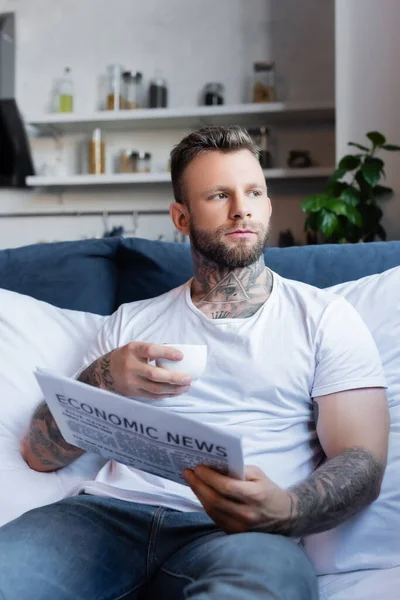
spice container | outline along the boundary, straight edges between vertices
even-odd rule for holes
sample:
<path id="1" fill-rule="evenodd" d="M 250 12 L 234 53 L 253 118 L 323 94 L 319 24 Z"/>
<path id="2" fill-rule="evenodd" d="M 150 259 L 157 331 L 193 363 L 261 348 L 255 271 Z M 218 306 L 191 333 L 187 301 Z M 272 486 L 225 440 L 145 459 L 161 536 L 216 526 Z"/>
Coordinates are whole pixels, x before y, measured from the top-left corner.
<path id="1" fill-rule="evenodd" d="M 225 89 L 223 84 L 219 83 L 211 83 L 206 84 L 204 88 L 204 105 L 208 106 L 213 105 L 220 105 L 224 104 L 224 95 Z"/>
<path id="2" fill-rule="evenodd" d="M 263 62 L 254 62 L 254 70 L 252 96 L 252 101 L 255 103 L 261 103 L 274 102 L 276 98 L 275 63 Z"/>
<path id="3" fill-rule="evenodd" d="M 119 110 L 123 108 L 124 104 L 124 99 L 122 95 L 122 74 L 123 68 L 119 65 L 110 65 L 108 68 L 108 90 L 106 106 L 106 110 Z"/>
<path id="4" fill-rule="evenodd" d="M 105 173 L 105 143 L 102 137 L 100 129 L 95 129 L 93 133 L 92 137 L 88 144 L 88 168 L 89 174 L 93 174 L 97 175 Z"/>
<path id="5" fill-rule="evenodd" d="M 123 108 L 129 110 L 136 109 L 141 106 L 142 92 L 142 73 L 139 72 L 133 73 L 129 71 L 125 71 L 122 75 L 123 85 Z"/>
<path id="6" fill-rule="evenodd" d="M 165 79 L 158 75 L 156 77 L 150 80 L 149 91 L 149 108 L 162 108 L 167 107 L 168 101 L 168 92 L 167 83 Z"/>
<path id="7" fill-rule="evenodd" d="M 64 76 L 59 80 L 58 93 L 58 104 L 57 108 L 58 112 L 62 113 L 73 112 L 73 81 L 71 75 L 71 71 L 69 67 L 64 68 Z"/>
<path id="8" fill-rule="evenodd" d="M 132 168 L 132 172 L 137 173 L 146 173 L 151 171 L 151 153 L 147 152 L 139 151 L 135 151 L 131 153 Z"/>
<path id="9" fill-rule="evenodd" d="M 128 150 L 123 150 L 120 152 L 119 159 L 119 172 L 122 173 L 132 173 L 133 171 L 133 165 L 131 156 L 132 152 Z"/>

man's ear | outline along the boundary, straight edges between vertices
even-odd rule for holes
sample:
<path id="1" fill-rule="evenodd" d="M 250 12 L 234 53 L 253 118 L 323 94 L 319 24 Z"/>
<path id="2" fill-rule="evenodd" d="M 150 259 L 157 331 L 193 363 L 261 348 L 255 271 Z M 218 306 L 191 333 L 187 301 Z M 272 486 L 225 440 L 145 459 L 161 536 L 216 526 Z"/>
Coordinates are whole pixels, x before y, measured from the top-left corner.
<path id="1" fill-rule="evenodd" d="M 189 235 L 189 213 L 187 207 L 181 203 L 173 202 L 170 206 L 170 215 L 176 229 L 181 233 L 185 235 Z"/>

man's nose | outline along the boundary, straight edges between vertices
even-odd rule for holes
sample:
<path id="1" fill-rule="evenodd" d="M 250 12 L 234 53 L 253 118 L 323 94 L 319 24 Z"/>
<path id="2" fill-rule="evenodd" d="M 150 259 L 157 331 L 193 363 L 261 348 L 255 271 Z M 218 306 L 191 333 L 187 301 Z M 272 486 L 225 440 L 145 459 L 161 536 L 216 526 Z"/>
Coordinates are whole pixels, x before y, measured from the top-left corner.
<path id="1" fill-rule="evenodd" d="M 231 209 L 231 213 L 230 217 L 233 219 L 240 219 L 251 218 L 252 216 L 250 201 L 246 194 L 241 192 L 238 192 L 233 195 L 232 200 Z"/>

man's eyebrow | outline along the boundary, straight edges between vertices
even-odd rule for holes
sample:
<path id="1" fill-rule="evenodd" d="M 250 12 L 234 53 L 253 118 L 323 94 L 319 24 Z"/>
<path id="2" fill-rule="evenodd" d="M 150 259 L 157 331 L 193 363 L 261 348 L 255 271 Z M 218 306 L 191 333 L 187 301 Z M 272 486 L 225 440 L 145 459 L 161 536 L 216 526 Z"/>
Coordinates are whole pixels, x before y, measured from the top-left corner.
<path id="1" fill-rule="evenodd" d="M 228 186 L 222 185 L 218 185 L 205 191 L 204 194 L 206 196 L 220 192 L 227 193 L 232 192 L 232 188 Z M 251 182 L 244 185 L 244 189 L 259 188 L 266 189 L 266 185 L 265 183 L 257 182 Z"/>
<path id="2" fill-rule="evenodd" d="M 204 195 L 208 195 L 219 192 L 229 192 L 233 189 L 228 186 L 221 185 L 217 185 L 213 187 L 205 191 L 204 190 Z"/>
<path id="3" fill-rule="evenodd" d="M 245 185 L 246 190 L 247 189 L 254 188 L 259 188 L 266 189 L 266 184 L 264 181 L 263 183 L 259 182 L 252 182 L 254 183 L 249 183 Z"/>

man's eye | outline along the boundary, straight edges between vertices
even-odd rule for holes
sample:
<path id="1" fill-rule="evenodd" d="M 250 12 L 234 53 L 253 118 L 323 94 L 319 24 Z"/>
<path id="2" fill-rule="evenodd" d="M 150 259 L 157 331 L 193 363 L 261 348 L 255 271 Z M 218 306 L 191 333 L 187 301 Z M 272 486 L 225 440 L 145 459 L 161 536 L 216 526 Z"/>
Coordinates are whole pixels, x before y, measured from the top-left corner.
<path id="1" fill-rule="evenodd" d="M 213 196 L 212 195 L 212 199 L 216 199 L 221 200 L 226 198 L 227 197 L 226 194 L 221 192 L 222 193 L 218 193 Z"/>
<path id="2" fill-rule="evenodd" d="M 251 192 L 250 190 L 250 195 L 253 195 L 255 197 L 261 196 L 262 194 L 262 192 L 258 190 L 252 190 Z"/>

